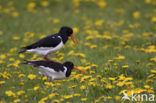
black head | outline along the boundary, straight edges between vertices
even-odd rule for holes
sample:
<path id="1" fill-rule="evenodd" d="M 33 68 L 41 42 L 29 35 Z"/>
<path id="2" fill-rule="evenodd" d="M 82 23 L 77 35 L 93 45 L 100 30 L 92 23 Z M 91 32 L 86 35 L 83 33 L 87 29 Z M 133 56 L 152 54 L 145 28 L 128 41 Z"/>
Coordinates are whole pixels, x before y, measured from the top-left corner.
<path id="1" fill-rule="evenodd" d="M 59 32 L 59 34 L 62 34 L 67 36 L 71 36 L 73 33 L 73 32 L 72 28 L 65 26 L 61 27 L 61 28 Z"/>
<path id="2" fill-rule="evenodd" d="M 72 70 L 74 68 L 74 64 L 72 62 L 68 61 L 62 64 L 66 67 L 68 67 L 66 68 Z"/>
<path id="3" fill-rule="evenodd" d="M 62 64 L 66 67 L 67 67 L 66 76 L 67 77 L 69 77 L 73 68 L 74 68 L 74 64 L 72 62 L 68 61 Z"/>

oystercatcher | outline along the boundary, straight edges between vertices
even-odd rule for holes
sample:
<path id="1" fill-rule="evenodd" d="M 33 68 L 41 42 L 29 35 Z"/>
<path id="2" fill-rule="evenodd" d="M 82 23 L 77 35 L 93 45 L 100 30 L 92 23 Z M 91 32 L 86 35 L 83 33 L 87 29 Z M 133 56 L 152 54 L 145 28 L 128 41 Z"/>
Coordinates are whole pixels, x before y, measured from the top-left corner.
<path id="1" fill-rule="evenodd" d="M 18 53 L 31 52 L 33 52 L 40 55 L 43 55 L 45 60 L 50 61 L 50 59 L 48 59 L 48 55 L 51 53 L 56 51 L 63 47 L 66 42 L 67 42 L 68 38 L 68 37 L 72 37 L 71 38 L 76 46 L 76 42 L 79 43 L 78 41 L 73 34 L 73 32 L 72 28 L 64 26 L 63 28 L 62 26 L 58 33 L 50 35 L 32 44 L 22 48 L 24 49 Z M 75 38 L 75 42 L 74 40 Z"/>
<path id="2" fill-rule="evenodd" d="M 87 72 L 80 69 L 75 66 L 74 65 L 72 62 L 68 61 L 62 64 L 57 62 L 49 61 L 39 60 L 35 60 L 33 61 L 27 61 L 24 63 L 20 63 L 22 64 L 26 64 L 33 65 L 35 67 L 39 67 L 38 70 L 43 74 L 49 77 L 50 77 L 50 81 L 53 82 L 53 80 L 57 79 L 61 79 L 69 77 L 73 68 L 78 70 L 84 73 L 85 73 Z"/>

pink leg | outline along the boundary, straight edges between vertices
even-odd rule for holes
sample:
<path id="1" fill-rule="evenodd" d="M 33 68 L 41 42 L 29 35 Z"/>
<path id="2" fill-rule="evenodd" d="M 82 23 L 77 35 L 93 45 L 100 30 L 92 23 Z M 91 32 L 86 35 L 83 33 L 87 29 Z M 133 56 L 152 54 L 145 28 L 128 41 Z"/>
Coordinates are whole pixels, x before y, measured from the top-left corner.
<path id="1" fill-rule="evenodd" d="M 56 61 L 53 61 L 48 58 L 48 54 L 44 56 L 44 59 L 48 61 L 56 62 L 57 63 Z"/>
<path id="2" fill-rule="evenodd" d="M 51 79 L 50 78 L 50 82 L 53 83 L 53 80 Z"/>
<path id="3" fill-rule="evenodd" d="M 48 57 L 48 55 L 45 55 L 44 58 L 45 60 L 50 61 L 51 61 Z"/>

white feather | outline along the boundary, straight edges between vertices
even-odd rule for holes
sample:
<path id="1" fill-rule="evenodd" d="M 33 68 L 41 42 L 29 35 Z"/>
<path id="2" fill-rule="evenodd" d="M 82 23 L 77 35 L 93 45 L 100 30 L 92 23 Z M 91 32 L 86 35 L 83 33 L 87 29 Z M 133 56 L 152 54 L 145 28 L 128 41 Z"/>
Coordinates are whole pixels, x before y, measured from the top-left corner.
<path id="1" fill-rule="evenodd" d="M 29 52 L 33 52 L 40 55 L 46 55 L 50 53 L 54 52 L 60 49 L 64 46 L 63 42 L 61 40 L 60 44 L 55 47 L 39 47 L 34 49 L 30 49 L 26 51 Z"/>
<path id="2" fill-rule="evenodd" d="M 65 69 L 63 72 L 61 71 L 58 72 L 56 71 L 52 68 L 41 66 L 40 65 L 39 71 L 43 74 L 47 76 L 51 77 L 52 80 L 57 79 L 61 79 L 66 78 L 66 73 L 67 69 L 64 65 L 64 69 Z"/>

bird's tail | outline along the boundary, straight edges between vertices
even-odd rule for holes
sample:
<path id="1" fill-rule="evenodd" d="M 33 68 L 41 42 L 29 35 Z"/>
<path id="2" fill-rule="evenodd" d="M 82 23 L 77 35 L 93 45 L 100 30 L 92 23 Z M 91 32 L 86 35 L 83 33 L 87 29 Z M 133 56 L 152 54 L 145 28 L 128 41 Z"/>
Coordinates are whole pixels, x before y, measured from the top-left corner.
<path id="1" fill-rule="evenodd" d="M 19 64 L 23 64 L 34 65 L 32 66 L 37 67 L 38 66 L 36 62 L 35 63 L 35 59 L 34 61 L 30 61 L 24 60 L 25 61 Z"/>
<path id="2" fill-rule="evenodd" d="M 25 61 L 19 64 L 29 64 L 29 61 L 25 60 L 23 60 Z"/>
<path id="3" fill-rule="evenodd" d="M 26 52 L 26 49 L 24 49 L 19 52 L 18 53 L 18 54 Z"/>

